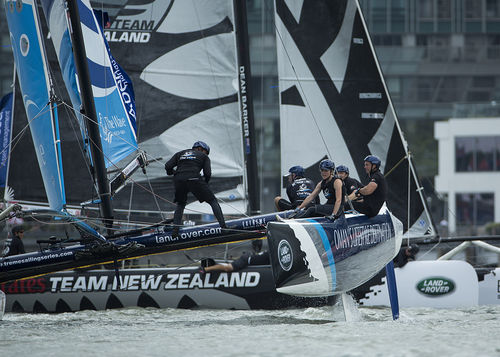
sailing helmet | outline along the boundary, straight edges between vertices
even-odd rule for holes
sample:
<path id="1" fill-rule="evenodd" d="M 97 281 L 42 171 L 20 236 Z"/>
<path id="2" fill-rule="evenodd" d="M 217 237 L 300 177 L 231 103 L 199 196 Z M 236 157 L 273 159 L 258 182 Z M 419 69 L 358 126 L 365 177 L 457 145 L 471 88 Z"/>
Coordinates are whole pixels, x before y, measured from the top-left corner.
<path id="1" fill-rule="evenodd" d="M 303 167 L 298 165 L 299 166 L 294 166 L 289 169 L 289 175 L 291 174 L 295 174 L 296 176 L 303 177 L 305 176 L 305 171 Z"/>
<path id="2" fill-rule="evenodd" d="M 320 162 L 319 167 L 320 170 L 333 170 L 335 169 L 335 165 L 334 162 L 328 159 L 325 159 Z"/>
<path id="3" fill-rule="evenodd" d="M 381 160 L 376 156 L 372 155 L 368 155 L 364 160 L 365 162 L 369 162 L 373 165 L 377 166 L 377 168 L 380 168 L 381 162 Z"/>
<path id="4" fill-rule="evenodd" d="M 210 152 L 210 148 L 205 142 L 201 141 L 198 141 L 194 143 L 192 147 L 194 149 L 198 147 L 200 147 L 205 150 L 207 151 L 207 156 Z"/>
<path id="5" fill-rule="evenodd" d="M 340 165 L 336 167 L 336 171 L 339 172 L 344 172 L 348 174 L 349 174 L 349 170 L 347 166 L 343 165 Z"/>

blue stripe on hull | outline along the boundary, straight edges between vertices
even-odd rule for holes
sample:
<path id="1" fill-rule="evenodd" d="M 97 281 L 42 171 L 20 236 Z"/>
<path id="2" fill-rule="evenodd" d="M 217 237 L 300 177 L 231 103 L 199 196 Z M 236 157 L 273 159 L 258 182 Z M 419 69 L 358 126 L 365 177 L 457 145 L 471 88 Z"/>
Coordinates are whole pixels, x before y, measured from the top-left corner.
<path id="1" fill-rule="evenodd" d="M 337 284 L 336 281 L 336 271 L 335 262 L 332 251 L 331 245 L 327 235 L 324 229 L 321 224 L 314 220 L 306 220 L 311 222 L 319 234 L 322 240 L 325 251 L 328 259 L 330 271 L 332 279 L 332 291 L 335 292 Z"/>

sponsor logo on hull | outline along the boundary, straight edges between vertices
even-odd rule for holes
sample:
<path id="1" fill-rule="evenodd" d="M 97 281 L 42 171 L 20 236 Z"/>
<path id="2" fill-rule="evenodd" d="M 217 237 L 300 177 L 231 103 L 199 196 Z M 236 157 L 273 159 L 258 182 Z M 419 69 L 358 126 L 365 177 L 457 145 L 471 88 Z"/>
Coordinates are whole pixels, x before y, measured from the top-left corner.
<path id="1" fill-rule="evenodd" d="M 290 270 L 293 264 L 293 255 L 291 247 L 289 243 L 285 240 L 281 240 L 278 245 L 278 256 L 280 265 L 283 270 L 288 271 Z"/>
<path id="2" fill-rule="evenodd" d="M 157 291 L 161 289 L 167 290 L 186 289 L 239 288 L 253 288 L 259 285 L 261 281 L 261 274 L 257 272 L 234 272 L 230 273 L 223 272 L 213 275 L 209 274 L 187 273 L 147 274 L 121 274 L 119 283 L 114 275 L 100 275 L 102 274 L 76 276 L 72 275 L 55 275 L 32 279 L 20 280 L 9 283 L 0 284 L 0 289 L 7 294 L 63 293 L 121 291 Z"/>

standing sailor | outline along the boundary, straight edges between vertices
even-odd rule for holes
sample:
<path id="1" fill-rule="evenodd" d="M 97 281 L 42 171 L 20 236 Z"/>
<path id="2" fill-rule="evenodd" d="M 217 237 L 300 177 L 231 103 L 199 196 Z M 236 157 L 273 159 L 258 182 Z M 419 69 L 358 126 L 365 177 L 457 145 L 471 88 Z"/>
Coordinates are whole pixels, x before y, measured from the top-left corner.
<path id="1" fill-rule="evenodd" d="M 187 202 L 187 195 L 190 191 L 201 202 L 206 201 L 212 208 L 214 214 L 222 228 L 226 228 L 225 222 L 221 208 L 208 185 L 211 175 L 211 165 L 209 157 L 210 147 L 202 141 L 198 141 L 193 144 L 192 149 L 188 149 L 177 152 L 165 165 L 165 169 L 168 175 L 174 175 L 175 195 L 174 201 L 177 205 L 174 215 L 172 237 L 177 237 L 181 224 L 183 212 Z M 200 172 L 203 169 L 204 178 L 201 177 Z"/>
<path id="2" fill-rule="evenodd" d="M 353 202 L 354 209 L 359 212 L 365 214 L 369 217 L 373 217 L 377 215 L 386 200 L 387 188 L 387 184 L 384 176 L 380 171 L 381 160 L 377 156 L 369 155 L 364 160 L 364 167 L 369 179 L 369 183 L 365 186 L 351 193 L 348 198 Z"/>
<path id="3" fill-rule="evenodd" d="M 343 207 L 345 198 L 345 189 L 341 179 L 334 174 L 335 166 L 332 160 L 326 159 L 320 162 L 319 166 L 322 179 L 316 186 L 312 193 L 297 207 L 297 213 L 294 218 L 321 216 L 330 216 L 335 219 L 343 215 L 344 211 Z M 318 195 L 322 190 L 327 200 L 326 204 L 317 204 L 304 210 Z"/>
<path id="4" fill-rule="evenodd" d="M 315 186 L 312 180 L 305 177 L 305 169 L 301 166 L 294 166 L 289 169 L 288 180 L 286 191 L 289 201 L 286 200 L 280 196 L 275 197 L 274 202 L 278 211 L 283 211 L 293 209 L 300 205 L 306 197 L 310 195 L 314 189 Z M 314 203 L 319 204 L 319 199 L 317 196 Z"/>

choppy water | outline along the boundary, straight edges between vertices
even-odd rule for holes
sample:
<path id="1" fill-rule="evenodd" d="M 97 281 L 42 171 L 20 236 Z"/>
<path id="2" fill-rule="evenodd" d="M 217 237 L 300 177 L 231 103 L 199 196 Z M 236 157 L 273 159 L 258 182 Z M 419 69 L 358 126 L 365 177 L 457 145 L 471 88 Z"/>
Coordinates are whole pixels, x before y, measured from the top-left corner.
<path id="1" fill-rule="evenodd" d="M 104 311 L 89 311 L 60 314 L 6 314 L 0 324 L 0 356 L 137 356 L 376 356 L 500 356 L 500 306 L 482 306 L 469 309 L 442 310 L 421 308 L 403 309 L 401 319 L 395 323 L 390 318 L 390 309 L 360 308 L 356 322 L 344 322 L 341 308 L 322 307 L 297 310 L 267 311 L 188 310 L 172 309 L 149 309 L 133 308 Z"/>

